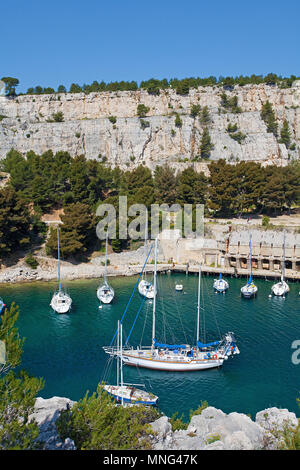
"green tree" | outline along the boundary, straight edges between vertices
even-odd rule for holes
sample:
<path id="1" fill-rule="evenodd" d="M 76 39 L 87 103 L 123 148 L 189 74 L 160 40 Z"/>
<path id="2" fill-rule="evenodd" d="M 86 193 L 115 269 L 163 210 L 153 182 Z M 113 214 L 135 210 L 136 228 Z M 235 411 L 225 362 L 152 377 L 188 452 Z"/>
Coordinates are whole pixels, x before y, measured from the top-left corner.
<path id="1" fill-rule="evenodd" d="M 278 128 L 278 123 L 277 125 L 275 114 L 272 107 L 271 103 L 267 100 L 265 104 L 262 107 L 261 113 L 261 117 L 264 121 L 266 124 L 267 128 L 267 132 L 272 133 L 276 136 L 277 136 Z"/>
<path id="2" fill-rule="evenodd" d="M 182 126 L 182 121 L 178 113 L 176 113 L 175 122 L 175 126 L 181 128 Z"/>
<path id="3" fill-rule="evenodd" d="M 103 391 L 103 387 L 99 386 L 96 393 L 94 393 L 90 396 L 86 395 L 83 399 L 79 401 L 73 406 L 72 410 L 63 411 L 58 419 L 56 424 L 60 435 L 63 439 L 69 437 L 74 440 L 77 449 L 82 450 L 126 450 L 151 449 L 150 441 L 148 437 L 152 429 L 147 425 L 159 417 L 159 413 L 154 408 L 137 405 L 138 406 L 126 407 L 115 406 L 115 402 Z"/>
<path id="4" fill-rule="evenodd" d="M 13 302 L 10 308 L 6 308 L 0 322 L 0 340 L 5 343 L 7 360 L 0 370 L 0 450 L 26 450 L 39 448 L 39 442 L 37 441 L 39 429 L 35 421 L 29 421 L 29 416 L 33 411 L 37 393 L 43 388 L 44 384 L 43 380 L 31 377 L 24 371 L 16 373 L 12 370 L 20 364 L 23 350 L 24 340 L 20 338 L 16 324 L 19 314 L 19 309 Z"/>
<path id="5" fill-rule="evenodd" d="M 0 79 L 4 82 L 5 86 L 5 91 L 7 96 L 15 96 L 16 94 L 16 88 L 19 84 L 19 80 L 17 78 L 9 77 L 3 77 Z"/>
<path id="6" fill-rule="evenodd" d="M 139 104 L 137 107 L 137 115 L 140 117 L 145 117 L 148 112 L 149 112 L 150 108 L 146 106 L 143 104 Z"/>
<path id="7" fill-rule="evenodd" d="M 193 104 L 191 108 L 191 109 L 190 113 L 191 117 L 195 118 L 199 115 L 201 108 L 202 107 L 198 104 Z"/>
<path id="8" fill-rule="evenodd" d="M 209 111 L 207 106 L 204 106 L 200 114 L 199 121 L 200 119 L 200 123 L 205 125 L 209 124 L 211 120 Z"/>
<path id="9" fill-rule="evenodd" d="M 167 204 L 172 204 L 176 202 L 177 194 L 177 178 L 175 175 L 173 170 L 166 164 L 162 166 L 157 166 L 154 172 L 154 191 L 155 201 L 160 204 L 164 203 Z"/>
<path id="10" fill-rule="evenodd" d="M 29 212 L 24 202 L 18 198 L 14 190 L 9 187 L 7 187 L 0 191 L 0 256 L 2 257 L 9 254 L 13 251 L 21 249 L 28 245 L 30 240 L 29 236 L 30 230 L 30 221 L 31 223 Z"/>
<path id="11" fill-rule="evenodd" d="M 210 135 L 207 127 L 206 126 L 203 130 L 203 131 L 200 148 L 200 154 L 201 158 L 206 159 L 210 157 L 211 150 L 213 149 L 213 145 L 211 141 Z"/>
<path id="12" fill-rule="evenodd" d="M 290 147 L 291 139 L 291 133 L 289 129 L 288 121 L 286 120 L 284 120 L 283 125 L 281 129 L 280 135 L 281 137 L 279 142 L 285 144 L 286 148 L 288 148 Z"/>
<path id="13" fill-rule="evenodd" d="M 95 231 L 95 218 L 89 206 L 78 202 L 79 203 L 73 203 L 65 207 L 64 213 L 61 217 L 62 223 L 60 238 L 60 245 L 63 256 L 67 257 L 73 255 L 81 255 L 87 251 L 96 236 Z M 51 250 L 52 253 L 56 255 L 57 251 L 57 230 L 52 229 L 46 246 Z"/>

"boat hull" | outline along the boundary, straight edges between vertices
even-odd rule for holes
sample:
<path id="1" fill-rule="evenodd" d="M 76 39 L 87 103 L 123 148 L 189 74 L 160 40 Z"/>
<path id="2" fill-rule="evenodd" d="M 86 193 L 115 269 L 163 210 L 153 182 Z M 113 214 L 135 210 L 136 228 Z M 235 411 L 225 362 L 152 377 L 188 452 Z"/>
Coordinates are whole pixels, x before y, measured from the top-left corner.
<path id="1" fill-rule="evenodd" d="M 281 281 L 273 285 L 271 289 L 273 294 L 276 296 L 282 296 L 286 295 L 289 291 L 290 290 L 289 287 L 285 281 Z"/>
<path id="2" fill-rule="evenodd" d="M 113 398 L 118 402 L 128 403 L 133 404 L 149 405 L 154 406 L 157 404 L 158 398 L 157 396 L 151 394 L 151 395 L 147 392 L 135 389 L 131 394 L 132 388 L 127 386 L 117 386 L 105 385 L 104 390 Z"/>
<path id="3" fill-rule="evenodd" d="M 97 296 L 100 301 L 105 304 L 107 304 L 111 303 L 114 298 L 114 291 L 109 285 L 105 284 L 104 285 L 99 287 L 97 290 Z"/>
<path id="4" fill-rule="evenodd" d="M 148 282 L 144 280 L 141 280 L 138 286 L 138 290 L 140 294 L 148 299 L 153 299 L 154 297 L 154 289 L 152 285 Z"/>
<path id="5" fill-rule="evenodd" d="M 193 360 L 187 362 L 163 361 L 158 360 L 154 359 L 141 358 L 137 356 L 127 355 L 123 353 L 123 360 L 124 364 L 131 366 L 135 366 L 154 370 L 173 371 L 183 372 L 192 371 L 196 371 L 214 368 L 222 366 L 224 358 L 213 359 Z"/>
<path id="6" fill-rule="evenodd" d="M 251 298 L 255 296 L 258 290 L 256 286 L 252 286 L 246 285 L 241 288 L 241 293 L 244 298 Z"/>
<path id="7" fill-rule="evenodd" d="M 54 294 L 51 300 L 50 305 L 55 312 L 61 314 L 69 313 L 71 309 L 72 304 L 72 300 L 70 296 L 67 294 L 63 292 L 59 292 Z"/>
<path id="8" fill-rule="evenodd" d="M 222 279 L 223 280 L 215 280 L 213 286 L 216 291 L 221 293 L 226 291 L 229 287 L 229 286 L 228 282 Z"/>

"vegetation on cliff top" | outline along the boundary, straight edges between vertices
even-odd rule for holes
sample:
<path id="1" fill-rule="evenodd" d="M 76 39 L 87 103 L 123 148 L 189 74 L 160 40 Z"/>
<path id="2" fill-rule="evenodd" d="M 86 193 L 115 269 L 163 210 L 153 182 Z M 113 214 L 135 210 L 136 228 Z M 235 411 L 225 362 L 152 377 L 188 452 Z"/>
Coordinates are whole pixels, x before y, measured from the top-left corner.
<path id="1" fill-rule="evenodd" d="M 212 76 L 204 78 L 198 77 L 192 77 L 180 79 L 176 78 L 166 79 L 157 79 L 153 78 L 143 81 L 139 84 L 135 81 L 118 81 L 106 83 L 103 81 L 95 81 L 91 84 L 80 85 L 73 82 L 68 91 L 64 85 L 59 85 L 56 91 L 53 87 L 43 87 L 39 85 L 28 88 L 26 94 L 33 95 L 63 93 L 81 93 L 102 92 L 106 91 L 110 92 L 119 91 L 135 91 L 141 89 L 146 89 L 150 95 L 159 95 L 161 91 L 170 88 L 176 90 L 177 94 L 183 95 L 187 95 L 190 89 L 202 86 L 218 86 L 230 90 L 236 85 L 243 86 L 250 84 L 255 85 L 264 83 L 269 86 L 273 86 L 277 85 L 281 88 L 289 88 L 298 77 L 294 75 L 287 77 L 278 76 L 272 72 L 264 76 L 258 75 L 231 77 L 218 77 Z M 5 88 L 7 96 L 16 96 L 16 88 L 19 84 L 19 79 L 11 77 L 3 77 L 2 79 L 7 87 Z"/>

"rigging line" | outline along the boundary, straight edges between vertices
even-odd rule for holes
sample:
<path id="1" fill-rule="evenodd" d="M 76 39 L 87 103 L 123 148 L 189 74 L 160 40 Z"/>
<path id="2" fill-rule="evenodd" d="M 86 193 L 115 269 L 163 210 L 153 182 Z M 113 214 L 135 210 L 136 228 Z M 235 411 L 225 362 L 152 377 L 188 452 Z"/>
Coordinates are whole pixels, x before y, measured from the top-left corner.
<path id="1" fill-rule="evenodd" d="M 180 312 L 176 294 L 175 293 L 174 299 L 175 297 L 175 304 L 177 311 L 181 326 L 185 340 L 186 343 L 188 343 L 186 334 L 182 319 L 181 314 Z M 169 285 L 170 287 L 170 278 L 168 278 Z"/>
<path id="2" fill-rule="evenodd" d="M 149 310 L 149 305 L 147 302 L 146 307 L 146 311 L 144 323 L 142 332 L 140 342 L 140 346 L 142 345 L 144 334 L 145 328 L 147 321 Z"/>
<path id="3" fill-rule="evenodd" d="M 132 332 L 138 317 L 140 313 L 145 301 L 147 297 L 145 296 L 144 296 L 141 302 L 140 307 L 138 311 L 132 326 L 128 336 L 125 342 L 125 346 L 127 345 Z M 150 283 L 147 289 L 147 292 L 152 284 Z"/>
<path id="4" fill-rule="evenodd" d="M 153 245 L 151 245 L 149 252 L 143 267 L 141 272 L 136 283 L 132 293 L 128 302 L 125 310 L 122 317 L 121 316 L 120 324 L 122 324 L 124 318 L 127 312 L 132 299 L 135 291 L 138 285 L 139 281 L 141 277 L 145 267 L 148 259 L 150 255 Z M 111 341 L 110 346 L 111 346 L 118 332 L 118 327 Z"/>

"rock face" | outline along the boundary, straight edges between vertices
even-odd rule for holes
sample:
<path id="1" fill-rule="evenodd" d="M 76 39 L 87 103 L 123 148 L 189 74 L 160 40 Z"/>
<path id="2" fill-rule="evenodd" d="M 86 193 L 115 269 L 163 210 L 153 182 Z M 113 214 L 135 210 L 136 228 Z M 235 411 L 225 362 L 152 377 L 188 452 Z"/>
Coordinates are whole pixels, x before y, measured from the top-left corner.
<path id="1" fill-rule="evenodd" d="M 39 396 L 36 400 L 34 412 L 28 419 L 34 419 L 40 428 L 39 439 L 43 444 L 43 450 L 76 450 L 74 441 L 68 438 L 63 441 L 60 438 L 57 431 L 55 423 L 59 416 L 61 411 L 67 409 L 67 407 L 72 408 L 74 402 L 67 398 L 57 397 L 53 397 L 49 399 L 44 399 Z"/>
<path id="2" fill-rule="evenodd" d="M 247 160 L 261 162 L 265 165 L 272 163 L 283 165 L 287 164 L 289 158 L 299 158 L 300 128 L 300 81 L 296 81 L 290 89 L 281 89 L 275 86 L 257 85 L 236 86 L 234 90 L 226 92 L 229 98 L 236 95 L 242 112 L 238 114 L 227 112 L 221 105 L 221 95 L 224 89 L 216 87 L 201 87 L 191 90 L 187 96 L 177 95 L 175 91 L 170 89 L 162 91 L 159 96 L 153 96 L 142 90 L 133 92 L 109 92 L 85 94 L 23 95 L 13 99 L 0 96 L 0 158 L 4 157 L 11 148 L 15 148 L 25 155 L 27 151 L 32 150 L 39 154 L 49 149 L 55 151 L 66 150 L 73 156 L 84 153 L 88 159 L 97 158 L 104 159 L 113 166 L 117 165 L 124 169 L 132 168 L 142 163 L 153 169 L 156 165 L 166 162 L 177 169 L 187 167 L 200 153 L 201 139 L 204 126 L 198 119 L 189 116 L 192 104 L 198 104 L 202 107 L 208 106 L 211 121 L 207 124 L 214 147 L 211 153 L 211 160 L 225 158 L 230 161 Z M 268 99 L 274 108 L 280 129 L 284 120 L 288 120 L 292 142 L 296 144 L 295 151 L 287 150 L 284 144 L 278 143 L 273 134 L 267 132 L 266 126 L 260 116 L 261 107 Z M 247 136 L 241 143 L 234 140 L 226 130 L 229 123 L 238 125 L 238 130 Z M 141 120 L 137 116 L 137 106 L 142 103 L 151 108 L 144 119 L 146 126 L 142 126 Z M 53 122 L 53 115 L 62 111 L 64 122 Z M 175 127 L 175 113 L 180 115 L 182 127 Z M 196 169 L 205 169 L 205 164 L 195 163 Z M 110 115 L 117 118 L 115 124 L 109 120 Z"/>
<path id="3" fill-rule="evenodd" d="M 227 415 L 222 411 L 213 407 L 208 407 L 200 414 L 192 417 L 187 429 L 173 432 L 168 416 L 162 416 L 150 425 L 153 431 L 152 440 L 152 446 L 154 450 L 243 450 L 278 449 L 282 444 L 282 431 L 287 428 L 296 429 L 298 422 L 296 415 L 286 409 L 270 408 L 257 413 L 255 423 L 247 415 L 234 412 Z M 43 442 L 43 450 L 76 450 L 74 441 L 68 438 L 62 441 L 59 436 L 55 424 L 62 410 L 73 407 L 74 402 L 69 399 L 60 397 L 53 397 L 49 399 L 38 398 L 36 400 L 34 413 L 29 417 L 38 423 L 40 430 L 39 440 Z"/>
<path id="4" fill-rule="evenodd" d="M 295 414 L 288 411 L 275 408 L 271 408 L 257 413 L 255 423 L 247 415 L 234 412 L 227 415 L 221 410 L 212 407 L 208 407 L 199 415 L 193 416 L 188 426 L 187 430 L 178 430 L 173 432 L 168 418 L 164 416 L 160 418 L 151 424 L 154 433 L 153 442 L 153 448 L 156 450 L 245 450 L 278 449 L 283 444 L 281 432 L 287 427 L 294 429 L 297 427 L 298 421 Z"/>

